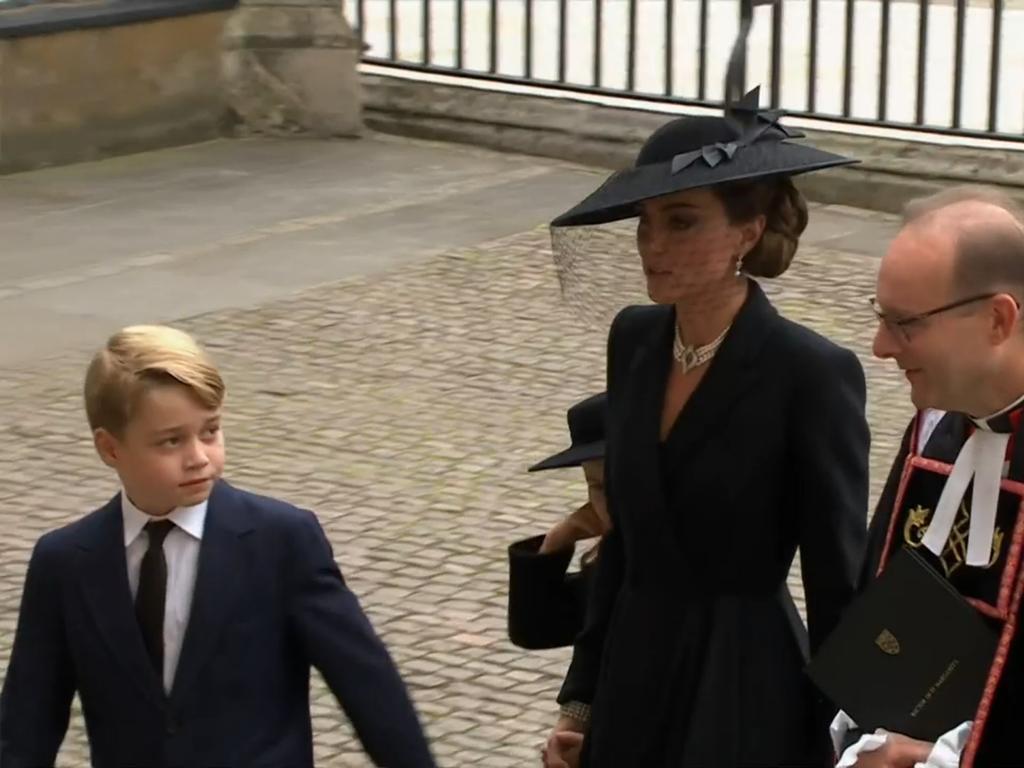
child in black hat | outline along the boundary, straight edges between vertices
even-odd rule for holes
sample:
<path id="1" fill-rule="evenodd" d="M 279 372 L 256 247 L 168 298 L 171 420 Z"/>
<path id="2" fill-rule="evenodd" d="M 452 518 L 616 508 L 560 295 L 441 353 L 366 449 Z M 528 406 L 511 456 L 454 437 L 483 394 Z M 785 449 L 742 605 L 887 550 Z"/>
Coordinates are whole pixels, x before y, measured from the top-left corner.
<path id="1" fill-rule="evenodd" d="M 599 541 L 582 555 L 580 572 L 567 573 L 577 541 L 603 536 L 610 527 L 604 491 L 604 466 L 606 398 L 602 392 L 571 406 L 567 415 L 571 441 L 570 447 L 529 468 L 531 472 L 570 467 L 582 467 L 588 488 L 588 502 L 560 521 L 544 535 L 538 535 L 513 543 L 509 548 L 510 572 L 508 620 L 509 637 L 515 645 L 528 649 L 545 649 L 570 645 L 582 627 L 588 586 L 599 547 Z"/>

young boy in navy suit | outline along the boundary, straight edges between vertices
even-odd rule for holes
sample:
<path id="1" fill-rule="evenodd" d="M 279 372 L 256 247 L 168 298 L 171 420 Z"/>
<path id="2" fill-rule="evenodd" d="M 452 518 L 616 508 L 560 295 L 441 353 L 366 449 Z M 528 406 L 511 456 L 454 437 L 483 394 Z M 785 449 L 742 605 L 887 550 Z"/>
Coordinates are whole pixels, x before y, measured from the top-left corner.
<path id="1" fill-rule="evenodd" d="M 217 368 L 190 335 L 163 326 L 135 326 L 116 333 L 90 363 L 85 383 L 86 409 L 98 456 L 119 475 L 122 489 L 109 503 L 78 521 L 42 537 L 33 551 L 25 584 L 17 631 L 0 701 L 0 763 L 5 768 L 52 766 L 67 728 L 71 702 L 76 690 L 82 702 L 93 766 L 256 766 L 295 768 L 314 765 L 309 696 L 310 667 L 317 667 L 350 719 L 364 747 L 377 766 L 420 768 L 434 765 L 413 706 L 391 658 L 341 576 L 328 541 L 312 512 L 241 490 L 220 479 L 225 460 L 221 418 L 225 387 Z"/>

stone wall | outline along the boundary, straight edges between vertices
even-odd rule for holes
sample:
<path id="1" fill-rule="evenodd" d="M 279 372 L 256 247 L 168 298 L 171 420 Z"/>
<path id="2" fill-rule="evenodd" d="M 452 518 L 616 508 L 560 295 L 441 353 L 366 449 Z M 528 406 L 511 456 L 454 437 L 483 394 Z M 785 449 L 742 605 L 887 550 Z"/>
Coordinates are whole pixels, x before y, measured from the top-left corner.
<path id="1" fill-rule="evenodd" d="M 222 32 L 229 11 L 223 10 L 101 27 L 90 27 L 24 36 L 0 36 L 0 172 L 92 159 L 107 155 L 204 140 L 219 135 L 226 110 L 220 80 Z"/>
<path id="2" fill-rule="evenodd" d="M 557 99 L 439 84 L 373 74 L 363 74 L 365 123 L 376 130 L 437 140 L 466 142 L 508 151 L 523 152 L 615 169 L 630 165 L 644 139 L 670 117 L 664 114 L 610 107 L 568 99 Z M 1020 151 L 1004 149 L 979 149 L 807 130 L 807 139 L 820 147 L 861 159 L 861 164 L 807 175 L 798 180 L 802 190 L 811 199 L 897 213 L 908 199 L 958 183 L 982 183 L 997 186 L 1024 203 L 1024 142 Z"/>
<path id="3" fill-rule="evenodd" d="M 228 104 L 245 131 L 270 135 L 279 135 L 300 132 L 323 138 L 359 136 L 362 131 L 361 97 L 357 67 L 363 47 L 343 16 L 339 0 L 243 0 L 227 25 L 224 43 L 223 72 Z"/>
<path id="4" fill-rule="evenodd" d="M 23 170 L 205 140 L 238 133 L 303 134 L 325 137 L 358 136 L 362 128 L 357 65 L 362 46 L 344 20 L 339 0 L 240 0 L 195 0 L 80 0 L 68 3 L 42 3 L 16 8 L 0 6 L 0 173 Z"/>

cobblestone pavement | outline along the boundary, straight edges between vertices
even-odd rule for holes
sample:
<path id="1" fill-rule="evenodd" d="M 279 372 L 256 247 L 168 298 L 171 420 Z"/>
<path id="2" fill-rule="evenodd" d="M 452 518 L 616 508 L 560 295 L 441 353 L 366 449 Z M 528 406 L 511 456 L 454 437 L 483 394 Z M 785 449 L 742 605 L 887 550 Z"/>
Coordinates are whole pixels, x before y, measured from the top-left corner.
<path id="1" fill-rule="evenodd" d="M 341 567 L 400 664 L 443 766 L 520 766 L 537 764 L 538 747 L 553 718 L 553 700 L 569 651 L 522 652 L 505 639 L 506 545 L 516 538 L 541 531 L 580 502 L 585 489 L 575 471 L 527 475 L 524 468 L 565 442 L 564 408 L 603 386 L 603 333 L 582 326 L 561 300 L 544 228 L 445 254 L 391 272 L 324 285 L 251 310 L 225 310 L 179 322 L 209 345 L 224 369 L 229 387 L 227 429 L 230 479 L 254 490 L 278 495 L 315 509 L 334 544 Z M 80 381 L 90 349 L 4 373 L 0 388 L 0 458 L 5 480 L 0 495 L 0 670 L 6 667 L 27 556 L 36 537 L 102 503 L 115 486 L 92 453 L 80 405 Z M 909 410 L 905 387 L 895 370 L 869 357 L 873 323 L 864 298 L 872 292 L 876 259 L 809 246 L 786 277 L 766 286 L 782 311 L 857 350 L 869 375 L 873 493 L 875 497 Z M 334 766 L 368 765 L 334 701 L 318 681 L 313 691 L 317 763 Z M 83 729 L 76 716 L 61 755 L 60 766 L 87 765 Z"/>

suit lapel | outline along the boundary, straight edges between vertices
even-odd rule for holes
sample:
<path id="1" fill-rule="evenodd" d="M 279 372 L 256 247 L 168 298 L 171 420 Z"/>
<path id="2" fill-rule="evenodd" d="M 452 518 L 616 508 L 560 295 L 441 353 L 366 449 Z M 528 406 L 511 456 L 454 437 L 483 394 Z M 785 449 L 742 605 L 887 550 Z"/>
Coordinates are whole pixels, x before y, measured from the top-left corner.
<path id="1" fill-rule="evenodd" d="M 757 363 L 768 337 L 778 324 L 778 315 L 756 282 L 751 281 L 747 299 L 737 316 L 721 347 L 710 363 L 708 371 L 680 413 L 668 436 L 673 456 L 685 456 L 712 431 L 720 427 L 725 414 L 760 377 L 763 369 Z M 661 381 L 662 396 L 658 398 L 659 412 L 664 398 L 665 377 Z"/>
<path id="2" fill-rule="evenodd" d="M 625 378 L 626 388 L 621 398 L 622 416 L 616 424 L 622 432 L 621 441 L 615 440 L 614 444 L 623 446 L 622 455 L 613 460 L 618 464 L 632 494 L 641 494 L 640 498 L 630 496 L 629 508 L 646 510 L 645 519 L 659 527 L 665 519 L 665 506 L 659 445 L 660 420 L 667 378 L 671 361 L 674 315 L 670 307 L 658 307 L 659 312 L 623 340 L 628 348 L 615 351 L 620 355 L 630 353 L 629 345 L 640 342 L 628 366 L 628 373 Z M 663 538 L 663 531 L 656 527 L 653 531 L 655 538 Z"/>
<path id="3" fill-rule="evenodd" d="M 968 435 L 967 420 L 963 415 L 955 412 L 948 412 L 939 421 L 924 448 L 920 453 L 924 457 L 934 459 L 950 464 L 954 463 Z"/>
<path id="4" fill-rule="evenodd" d="M 224 481 L 219 481 L 215 486 L 210 498 L 200 551 L 196 580 L 189 619 L 171 693 L 172 704 L 181 702 L 216 648 L 223 627 L 239 594 L 242 577 L 247 568 L 242 537 L 252 529 L 239 503 L 236 491 Z"/>
<path id="5" fill-rule="evenodd" d="M 145 649 L 135 614 L 128 579 L 120 493 L 99 512 L 95 526 L 78 544 L 83 551 L 80 563 L 79 582 L 89 609 L 95 620 L 98 629 L 113 655 L 139 685 L 145 694 L 161 705 L 165 702 L 162 682 Z"/>
<path id="6" fill-rule="evenodd" d="M 630 337 L 639 338 L 638 349 L 630 362 L 626 393 L 623 399 L 623 418 L 617 423 L 623 434 L 624 456 L 615 459 L 630 487 L 643 496 L 630 505 L 650 511 L 646 519 L 659 521 L 653 531 L 657 538 L 668 541 L 667 532 L 660 527 L 667 520 L 662 451 L 659 441 L 661 417 L 672 358 L 675 312 L 668 306 Z M 673 456 L 685 456 L 719 425 L 730 408 L 759 378 L 758 358 L 771 332 L 777 327 L 778 315 L 756 282 L 752 282 L 745 302 L 704 378 L 687 402 L 669 433 L 667 448 Z M 629 350 L 615 350 L 620 355 Z"/>

